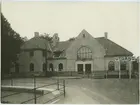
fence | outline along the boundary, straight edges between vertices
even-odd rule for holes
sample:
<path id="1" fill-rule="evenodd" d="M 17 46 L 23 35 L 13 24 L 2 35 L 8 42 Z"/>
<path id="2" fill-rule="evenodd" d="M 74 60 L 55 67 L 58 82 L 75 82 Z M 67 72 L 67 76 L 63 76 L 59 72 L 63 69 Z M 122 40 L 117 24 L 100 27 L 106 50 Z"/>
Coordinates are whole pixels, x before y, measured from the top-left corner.
<path id="1" fill-rule="evenodd" d="M 65 80 L 53 79 L 55 80 L 49 79 L 48 81 L 50 82 L 46 84 L 46 82 L 44 83 L 43 81 L 43 86 L 40 82 L 42 81 L 40 77 L 39 83 L 37 83 L 37 79 L 39 78 L 34 77 L 26 80 L 30 82 L 25 82 L 25 80 L 24 80 L 22 81 L 17 79 L 11 78 L 9 82 L 6 84 L 9 84 L 10 87 L 19 86 L 19 85 L 20 84 L 24 81 L 24 84 L 22 85 L 28 84 L 25 89 L 21 88 L 20 87 L 20 91 L 18 90 L 19 88 L 15 90 L 17 91 L 16 92 L 12 92 L 14 93 L 3 95 L 2 93 L 1 99 L 3 104 L 4 103 L 16 103 L 20 104 L 31 103 L 36 104 L 38 103 L 43 104 L 48 103 L 59 97 L 63 95 L 65 98 Z M 22 97 L 19 100 L 21 101 L 19 102 L 18 103 L 18 99 L 14 99 L 13 101 L 15 102 L 10 102 L 6 100 L 5 99 L 5 98 L 8 99 L 8 96 L 10 101 L 15 95 L 19 95 L 15 97 L 18 98 L 18 97 Z M 30 91 L 32 94 L 32 95 L 30 98 L 29 95 L 27 95 L 26 96 L 22 98 L 23 93 L 27 93 L 29 94 Z M 59 94 L 53 96 L 53 92 L 58 92 Z M 47 90 L 48 87 L 51 87 L 52 90 L 50 91 Z M 30 87 L 32 84 L 32 88 L 28 88 L 27 90 L 27 88 L 30 83 Z M 5 91 L 2 87 L 2 92 L 6 92 Z M 18 81 L 20 81 L 20 83 L 18 85 L 17 82 Z M 7 89 L 8 91 L 12 90 L 13 91 L 12 89 Z M 49 97 L 51 96 L 52 98 Z M 27 99 L 25 98 L 28 97 Z M 3 82 L 2 84 L 4 84 Z"/>
<path id="2" fill-rule="evenodd" d="M 62 76 L 77 77 L 81 77 L 94 78 L 98 77 L 105 78 L 129 78 L 131 76 L 133 78 L 138 78 L 138 72 L 126 70 L 112 70 L 114 71 L 106 70 L 98 70 L 84 71 L 78 72 L 80 71 L 75 71 L 75 69 L 72 70 L 72 69 L 68 70 L 56 71 L 49 71 L 48 74 L 50 73 L 51 76 L 56 76 L 60 77 Z"/>

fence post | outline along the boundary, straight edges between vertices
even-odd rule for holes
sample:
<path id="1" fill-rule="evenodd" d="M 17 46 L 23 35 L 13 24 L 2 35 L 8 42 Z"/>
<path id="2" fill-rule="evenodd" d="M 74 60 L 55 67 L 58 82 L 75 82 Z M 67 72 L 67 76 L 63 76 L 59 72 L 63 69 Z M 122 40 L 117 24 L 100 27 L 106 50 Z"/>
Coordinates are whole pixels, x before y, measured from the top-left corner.
<path id="1" fill-rule="evenodd" d="M 64 88 L 63 86 L 64 94 L 64 98 L 65 96 L 65 80 L 63 80 L 63 84 Z"/>
<path id="2" fill-rule="evenodd" d="M 59 79 L 57 79 L 57 90 L 59 90 Z"/>
<path id="3" fill-rule="evenodd" d="M 34 75 L 34 103 L 35 105 L 37 100 L 36 99 L 36 79 Z"/>
<path id="4" fill-rule="evenodd" d="M 11 86 L 13 86 L 13 82 L 12 73 L 11 74 Z"/>

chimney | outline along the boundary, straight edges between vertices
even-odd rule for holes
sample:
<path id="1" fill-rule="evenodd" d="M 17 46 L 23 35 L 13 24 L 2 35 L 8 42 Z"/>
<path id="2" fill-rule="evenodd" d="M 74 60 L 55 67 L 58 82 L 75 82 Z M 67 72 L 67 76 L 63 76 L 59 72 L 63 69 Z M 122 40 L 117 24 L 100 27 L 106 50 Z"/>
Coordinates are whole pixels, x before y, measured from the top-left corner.
<path id="1" fill-rule="evenodd" d="M 104 32 L 104 36 L 107 40 L 108 36 L 108 32 Z"/>
<path id="2" fill-rule="evenodd" d="M 34 37 L 39 37 L 39 32 L 34 32 Z"/>
<path id="3" fill-rule="evenodd" d="M 59 41 L 59 38 L 58 33 L 55 33 L 53 36 L 52 41 L 53 41 L 52 45 L 55 46 L 56 46 Z"/>

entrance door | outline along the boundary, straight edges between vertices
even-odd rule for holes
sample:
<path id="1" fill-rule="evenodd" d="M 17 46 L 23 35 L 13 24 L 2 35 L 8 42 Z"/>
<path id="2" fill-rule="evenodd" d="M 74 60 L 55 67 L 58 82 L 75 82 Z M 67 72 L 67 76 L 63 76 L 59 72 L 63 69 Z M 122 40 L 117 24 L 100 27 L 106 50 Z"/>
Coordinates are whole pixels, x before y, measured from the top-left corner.
<path id="1" fill-rule="evenodd" d="M 85 64 L 85 72 L 86 74 L 90 74 L 91 72 L 91 64 Z"/>
<path id="2" fill-rule="evenodd" d="M 83 74 L 83 64 L 77 64 L 78 72 L 79 74 Z"/>

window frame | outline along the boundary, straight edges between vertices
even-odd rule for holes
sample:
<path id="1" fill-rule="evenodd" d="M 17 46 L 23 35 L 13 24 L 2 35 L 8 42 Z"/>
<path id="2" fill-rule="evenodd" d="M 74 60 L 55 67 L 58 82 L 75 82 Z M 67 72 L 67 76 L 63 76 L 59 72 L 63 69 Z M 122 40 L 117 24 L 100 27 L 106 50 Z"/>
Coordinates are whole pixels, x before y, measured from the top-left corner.
<path id="1" fill-rule="evenodd" d="M 53 65 L 54 66 L 51 62 L 49 65 L 49 71 L 54 71 L 53 69 L 54 69 Z M 50 65 L 51 65 L 51 66 L 50 67 Z M 50 69 L 51 67 L 51 70 Z"/>
<path id="2" fill-rule="evenodd" d="M 80 47 L 77 51 L 77 60 L 91 60 L 92 58 L 92 50 L 87 46 L 84 46 Z"/>
<path id="3" fill-rule="evenodd" d="M 30 72 L 33 72 L 34 70 L 34 63 L 30 63 Z"/>
<path id="4" fill-rule="evenodd" d="M 108 64 L 108 70 L 111 71 L 115 71 L 115 62 L 113 61 L 109 61 Z M 111 65 L 111 63 L 112 63 L 112 64 Z M 110 70 L 110 68 L 111 68 L 111 69 Z M 112 70 L 112 68 L 113 68 L 113 69 Z"/>
<path id="5" fill-rule="evenodd" d="M 47 64 L 45 63 L 42 64 L 43 70 L 44 71 L 48 70 L 47 69 Z"/>
<path id="6" fill-rule="evenodd" d="M 63 63 L 59 63 L 58 67 L 59 71 L 62 71 L 63 69 Z"/>
<path id="7" fill-rule="evenodd" d="M 120 70 L 123 71 L 127 70 L 127 62 L 125 61 L 121 61 L 120 64 Z M 123 69 L 124 68 L 126 69 Z"/>

